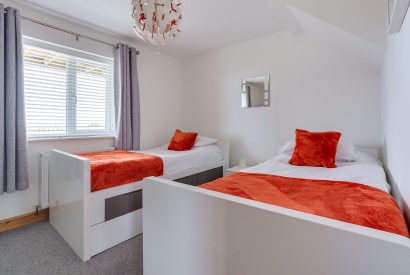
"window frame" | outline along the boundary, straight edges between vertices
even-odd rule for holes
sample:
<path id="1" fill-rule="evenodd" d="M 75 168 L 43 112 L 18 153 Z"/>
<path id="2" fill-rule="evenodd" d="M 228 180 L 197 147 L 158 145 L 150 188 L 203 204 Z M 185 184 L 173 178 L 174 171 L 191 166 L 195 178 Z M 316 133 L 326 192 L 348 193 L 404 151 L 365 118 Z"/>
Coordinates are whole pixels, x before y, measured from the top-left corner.
<path id="1" fill-rule="evenodd" d="M 23 48 L 26 45 L 60 53 L 88 60 L 106 64 L 111 66 L 111 77 L 107 79 L 106 98 L 110 97 L 110 100 L 106 100 L 106 112 L 109 110 L 110 114 L 106 116 L 106 130 L 94 130 L 91 132 L 87 130 L 77 130 L 76 115 L 76 99 L 76 95 L 70 95 L 70 89 L 66 88 L 66 110 L 67 114 L 66 119 L 66 132 L 63 134 L 47 133 L 49 134 L 29 134 L 27 129 L 27 136 L 29 141 L 36 140 L 47 140 L 54 139 L 58 140 L 65 139 L 88 138 L 92 137 L 94 138 L 115 137 L 115 104 L 114 81 L 115 67 L 114 58 L 103 56 L 53 43 L 26 36 L 23 36 Z M 68 77 L 76 77 L 77 72 L 72 66 L 68 66 Z M 68 81 L 67 85 L 72 82 Z M 23 63 L 25 62 L 23 58 Z"/>

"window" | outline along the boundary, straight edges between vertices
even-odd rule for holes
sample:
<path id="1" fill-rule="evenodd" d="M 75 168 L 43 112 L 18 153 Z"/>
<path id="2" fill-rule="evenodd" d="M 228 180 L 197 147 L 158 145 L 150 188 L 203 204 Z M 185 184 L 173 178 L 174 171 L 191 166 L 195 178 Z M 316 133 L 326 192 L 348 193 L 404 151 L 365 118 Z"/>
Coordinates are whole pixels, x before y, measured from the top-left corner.
<path id="1" fill-rule="evenodd" d="M 67 49 L 62 47 L 33 40 L 24 39 L 24 78 L 27 130 L 29 138 L 60 137 L 95 135 L 111 135 L 114 129 L 113 124 L 114 120 L 113 109 L 113 60 Z"/>

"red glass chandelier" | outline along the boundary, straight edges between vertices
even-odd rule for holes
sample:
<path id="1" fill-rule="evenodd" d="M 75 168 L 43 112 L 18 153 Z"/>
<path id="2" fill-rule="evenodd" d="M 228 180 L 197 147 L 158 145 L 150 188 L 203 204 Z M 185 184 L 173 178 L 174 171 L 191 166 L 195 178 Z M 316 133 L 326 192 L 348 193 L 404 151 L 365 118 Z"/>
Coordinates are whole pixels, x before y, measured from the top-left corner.
<path id="1" fill-rule="evenodd" d="M 132 18 L 134 23 L 133 28 L 138 37 L 145 41 L 149 41 L 152 45 L 165 45 L 167 40 L 175 38 L 180 31 L 179 27 L 182 20 L 181 10 L 182 6 L 181 0 L 132 0 Z"/>

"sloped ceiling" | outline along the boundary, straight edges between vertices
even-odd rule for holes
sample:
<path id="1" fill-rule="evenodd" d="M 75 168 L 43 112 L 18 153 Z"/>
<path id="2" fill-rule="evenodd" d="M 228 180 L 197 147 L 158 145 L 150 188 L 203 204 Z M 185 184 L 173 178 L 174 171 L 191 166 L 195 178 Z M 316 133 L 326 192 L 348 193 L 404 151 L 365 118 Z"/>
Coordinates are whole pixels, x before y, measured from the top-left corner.
<path id="1" fill-rule="evenodd" d="M 386 0 L 303 0 L 283 0 L 288 4 L 294 7 L 312 15 L 323 21 L 333 25 L 336 27 L 351 33 L 379 46 L 384 46 L 386 38 L 387 18 L 387 13 L 388 9 Z"/>
<path id="2" fill-rule="evenodd" d="M 283 31 L 288 31 L 295 35 L 299 35 L 311 30 L 304 23 L 298 10 L 308 14 L 324 24 L 333 26 L 335 31 L 339 30 L 343 33 L 347 33 L 376 47 L 383 48 L 385 43 L 387 14 L 387 5 L 385 0 L 244 0 L 184 0 L 182 35 L 165 47 L 161 51 L 180 58 L 188 58 L 220 48 L 261 36 Z M 58 16 L 63 16 L 68 19 L 87 26 L 113 33 L 129 41 L 138 41 L 133 31 L 130 15 L 130 0 L 14 0 L 19 3 Z"/>

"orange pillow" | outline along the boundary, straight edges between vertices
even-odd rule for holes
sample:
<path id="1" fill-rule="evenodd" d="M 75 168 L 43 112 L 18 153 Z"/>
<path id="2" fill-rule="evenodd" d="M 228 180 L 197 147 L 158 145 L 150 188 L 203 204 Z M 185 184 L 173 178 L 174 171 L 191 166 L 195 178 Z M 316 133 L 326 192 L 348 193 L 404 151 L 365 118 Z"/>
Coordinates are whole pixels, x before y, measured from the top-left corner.
<path id="1" fill-rule="evenodd" d="M 195 133 L 183 132 L 178 129 L 177 129 L 174 134 L 174 135 L 171 140 L 168 147 L 168 150 L 181 151 L 191 150 L 195 143 L 198 133 Z"/>
<path id="2" fill-rule="evenodd" d="M 336 132 L 310 132 L 303 130 L 296 129 L 296 144 L 295 149 L 289 163 L 293 165 L 306 166 L 310 166 L 332 168 L 336 167 L 335 163 L 337 148 L 338 143 L 342 133 Z"/>

